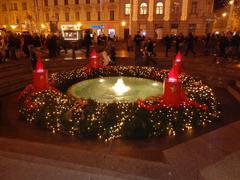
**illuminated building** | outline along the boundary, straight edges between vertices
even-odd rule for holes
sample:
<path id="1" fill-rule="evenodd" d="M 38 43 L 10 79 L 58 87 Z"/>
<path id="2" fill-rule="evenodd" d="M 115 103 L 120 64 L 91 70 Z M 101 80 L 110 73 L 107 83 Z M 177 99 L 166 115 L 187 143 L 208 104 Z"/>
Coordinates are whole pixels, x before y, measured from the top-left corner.
<path id="1" fill-rule="evenodd" d="M 134 35 L 139 30 L 148 36 L 160 39 L 167 34 L 173 34 L 180 33 L 187 34 L 188 32 L 192 32 L 197 35 L 201 35 L 207 32 L 211 32 L 213 20 L 212 14 L 213 8 L 213 0 L 203 0 L 199 1 L 195 0 L 32 0 L 14 0 L 8 1 L 0 0 L 1 4 L 1 25 L 20 24 L 25 25 L 28 30 L 35 31 L 59 31 L 62 29 L 62 25 L 69 25 L 76 26 L 80 24 L 83 29 L 91 28 L 97 34 L 103 33 L 108 34 L 115 35 L 121 38 L 126 37 L 130 34 Z M 23 10 L 23 3 L 27 3 L 27 10 Z M 16 3 L 18 7 L 12 11 L 11 6 L 15 7 L 14 3 Z"/>
<path id="2" fill-rule="evenodd" d="M 240 1 L 238 0 L 230 0 L 226 3 L 225 3 L 223 7 L 219 8 L 214 11 L 214 20 L 213 31 L 218 32 L 235 31 L 239 31 L 240 29 L 240 18 L 239 20 L 240 12 L 240 4 L 239 6 Z"/>

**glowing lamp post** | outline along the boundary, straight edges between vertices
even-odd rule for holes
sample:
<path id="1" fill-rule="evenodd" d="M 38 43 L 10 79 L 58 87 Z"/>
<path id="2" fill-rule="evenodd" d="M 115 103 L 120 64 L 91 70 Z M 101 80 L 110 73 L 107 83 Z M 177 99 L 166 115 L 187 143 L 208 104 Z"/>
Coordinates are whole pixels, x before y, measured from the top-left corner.
<path id="1" fill-rule="evenodd" d="M 182 55 L 179 53 L 178 53 L 173 63 L 172 69 L 170 70 L 168 80 L 167 78 L 164 82 L 164 93 L 163 98 L 164 102 L 166 105 L 170 105 L 177 106 L 181 104 L 182 100 L 182 83 L 178 78 L 182 70 Z"/>
<path id="2" fill-rule="evenodd" d="M 43 67 L 42 59 L 40 58 L 38 58 L 36 68 L 36 70 L 33 70 L 33 86 L 38 90 L 43 90 L 47 88 L 48 86 L 48 70 L 44 70 Z"/>

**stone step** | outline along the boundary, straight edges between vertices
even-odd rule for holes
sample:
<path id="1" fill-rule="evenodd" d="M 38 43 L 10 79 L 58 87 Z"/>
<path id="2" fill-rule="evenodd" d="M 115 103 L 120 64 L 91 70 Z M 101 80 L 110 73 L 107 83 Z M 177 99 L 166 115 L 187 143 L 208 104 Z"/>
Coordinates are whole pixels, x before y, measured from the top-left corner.
<path id="1" fill-rule="evenodd" d="M 240 88 L 235 84 L 233 85 L 229 85 L 227 88 L 228 92 L 239 102 L 240 102 Z"/>
<path id="2" fill-rule="evenodd" d="M 27 67 L 15 67 L 0 73 L 0 79 L 8 78 L 17 77 L 27 73 L 31 73 L 32 69 Z"/>
<path id="3" fill-rule="evenodd" d="M 105 177 L 102 178 L 101 176 L 105 176 L 108 178 L 113 177 L 112 179 L 145 179 L 178 179 L 175 173 L 169 165 L 159 162 L 147 161 L 143 160 L 135 159 L 113 155 L 107 152 L 95 152 L 84 150 L 77 148 L 72 148 L 60 145 L 46 144 L 15 139 L 0 137 L 0 152 L 8 153 L 15 153 L 19 154 L 13 157 L 15 160 L 20 157 L 20 160 L 24 160 L 28 161 L 31 169 L 31 162 L 35 163 L 37 161 L 31 159 L 36 158 L 41 158 L 40 163 L 38 160 L 36 164 L 50 165 L 59 168 L 59 173 L 63 169 L 67 173 L 65 169 L 73 170 L 99 176 L 99 179 L 104 179 Z M 37 171 L 37 168 L 33 168 L 33 171 L 41 172 L 41 169 Z M 47 169 L 45 165 L 41 167 L 45 170 Z M 6 154 L 2 156 L 8 158 L 10 158 Z M 27 164 L 25 164 L 24 168 L 29 168 Z M 25 174 L 32 173 L 27 171 Z M 41 175 L 46 175 L 46 172 Z M 11 168 L 11 165 L 8 166 Z M 25 157 L 30 156 L 32 157 Z"/>
<path id="4" fill-rule="evenodd" d="M 29 82 L 25 81 L 27 82 L 22 82 L 18 84 L 14 84 L 0 88 L 0 97 L 8 95 L 17 91 L 20 90 L 24 89 L 30 82 Z"/>
<path id="5" fill-rule="evenodd" d="M 0 166 L 2 166 L 0 174 L 1 180 L 7 180 L 14 179 L 18 176 L 18 179 L 30 180 L 35 179 L 43 179 L 47 180 L 56 179 L 60 180 L 73 179 L 87 179 L 118 180 L 127 179 L 132 180 L 136 179 L 143 180 L 152 180 L 149 178 L 147 178 L 123 174 L 112 171 L 103 170 L 98 168 L 84 166 L 72 163 L 63 162 L 55 160 L 50 160 L 42 158 L 16 153 L 12 153 L 0 151 Z"/>
<path id="6" fill-rule="evenodd" d="M 22 83 L 31 81 L 32 77 L 32 74 L 28 72 L 24 74 L 19 74 L 18 76 L 14 76 L 6 77 L 5 78 L 0 80 L 0 88 L 6 87 L 9 86 L 16 84 L 20 84 Z"/>
<path id="7" fill-rule="evenodd" d="M 235 85 L 236 83 L 236 85 L 240 90 L 240 80 L 236 80 Z"/>

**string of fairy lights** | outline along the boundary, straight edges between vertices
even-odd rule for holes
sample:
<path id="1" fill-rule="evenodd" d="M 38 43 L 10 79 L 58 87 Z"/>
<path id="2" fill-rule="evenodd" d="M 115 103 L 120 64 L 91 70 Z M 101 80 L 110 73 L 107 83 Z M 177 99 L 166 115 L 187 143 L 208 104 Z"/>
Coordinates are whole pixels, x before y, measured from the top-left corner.
<path id="1" fill-rule="evenodd" d="M 199 80 L 183 73 L 180 77 L 186 94 L 190 99 L 207 106 L 207 110 L 200 109 L 196 107 L 183 104 L 179 107 L 172 107 L 164 105 L 158 109 L 152 111 L 142 108 L 136 103 L 119 102 L 109 103 L 102 103 L 89 99 L 75 99 L 66 93 L 68 88 L 75 83 L 88 79 L 112 76 L 125 76 L 147 78 L 162 82 L 168 77 L 168 71 L 150 67 L 136 67 L 130 66 L 128 67 L 117 66 L 113 67 L 103 68 L 93 70 L 88 73 L 85 67 L 68 72 L 51 74 L 50 79 L 54 87 L 41 91 L 36 91 L 32 85 L 28 85 L 25 89 L 19 96 L 19 110 L 21 119 L 25 120 L 40 127 L 48 129 L 53 133 L 57 132 L 74 136 L 83 137 L 97 137 L 106 141 L 109 141 L 117 138 L 148 137 L 160 136 L 165 134 L 170 135 L 175 135 L 182 131 L 190 130 L 194 127 L 199 126 L 203 126 L 208 123 L 218 120 L 220 116 L 219 104 L 211 88 L 204 84 Z M 154 100 L 146 100 L 147 104 L 155 104 Z"/>

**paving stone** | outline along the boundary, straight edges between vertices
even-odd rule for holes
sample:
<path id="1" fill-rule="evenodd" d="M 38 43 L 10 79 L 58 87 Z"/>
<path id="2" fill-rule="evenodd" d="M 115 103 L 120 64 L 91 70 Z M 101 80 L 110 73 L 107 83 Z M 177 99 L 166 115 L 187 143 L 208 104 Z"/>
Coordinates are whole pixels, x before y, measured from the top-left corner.
<path id="1" fill-rule="evenodd" d="M 201 176 L 206 180 L 239 180 L 240 176 L 240 151 L 238 151 L 226 157 L 222 160 L 219 161 L 215 164 L 209 166 L 201 170 Z"/>

